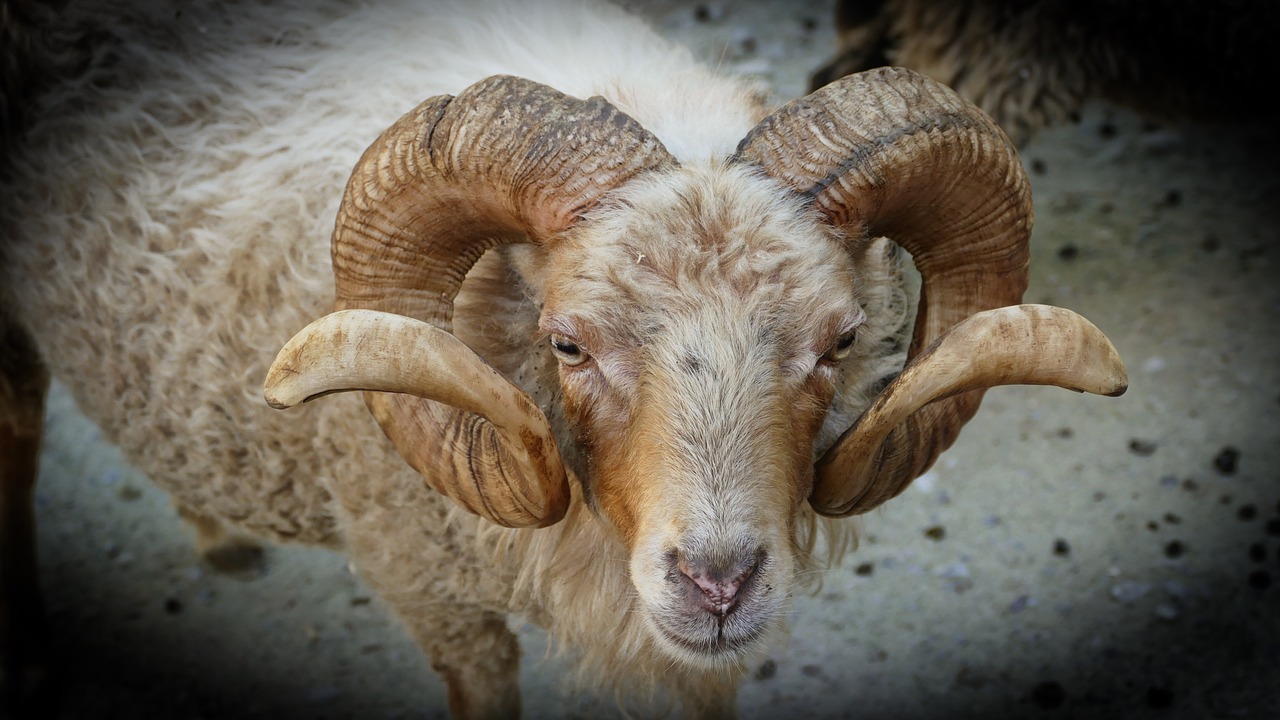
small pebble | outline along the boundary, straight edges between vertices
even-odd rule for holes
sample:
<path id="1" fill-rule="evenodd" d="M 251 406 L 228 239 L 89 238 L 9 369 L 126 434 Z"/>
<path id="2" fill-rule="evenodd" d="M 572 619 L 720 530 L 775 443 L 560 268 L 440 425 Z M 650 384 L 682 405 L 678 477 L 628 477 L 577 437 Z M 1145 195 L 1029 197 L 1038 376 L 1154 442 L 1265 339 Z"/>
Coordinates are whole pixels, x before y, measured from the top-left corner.
<path id="1" fill-rule="evenodd" d="M 1028 596 L 1023 595 L 1016 598 L 1009 606 L 1009 613 L 1019 613 L 1030 607 L 1034 607 L 1037 603 Z"/>
<path id="2" fill-rule="evenodd" d="M 869 562 L 863 563 L 856 566 L 855 570 L 855 574 L 859 576 L 864 576 L 864 577 L 872 575 L 874 571 L 874 564 Z"/>
<path id="3" fill-rule="evenodd" d="M 143 494 L 141 490 L 133 485 L 125 484 L 120 487 L 117 494 L 120 499 L 127 502 L 131 502 L 141 498 Z"/>
<path id="4" fill-rule="evenodd" d="M 1056 556 L 1063 557 L 1070 556 L 1071 548 L 1066 540 L 1060 538 L 1054 540 L 1053 547 L 1053 554 Z"/>
<path id="5" fill-rule="evenodd" d="M 1129 441 L 1128 447 L 1130 451 L 1139 456 L 1145 457 L 1150 456 L 1156 451 L 1156 444 L 1151 441 L 1134 438 Z"/>
<path id="6" fill-rule="evenodd" d="M 1163 583 L 1164 590 L 1172 597 L 1181 600 L 1187 599 L 1190 595 L 1190 591 L 1186 585 L 1176 580 L 1168 580 Z"/>
<path id="7" fill-rule="evenodd" d="M 1181 557 L 1185 551 L 1185 546 L 1180 540 L 1172 540 L 1165 545 L 1164 552 L 1167 558 L 1175 559 Z"/>
<path id="8" fill-rule="evenodd" d="M 1181 523 L 1181 517 L 1174 513 L 1168 512 L 1162 517 L 1166 523 L 1175 525 Z"/>
<path id="9" fill-rule="evenodd" d="M 1123 604 L 1131 604 L 1142 598 L 1150 591 L 1151 587 L 1150 583 L 1145 583 L 1133 581 L 1124 581 L 1112 586 L 1110 593 L 1112 598 Z"/>
<path id="10" fill-rule="evenodd" d="M 1227 446 L 1220 450 L 1213 460 L 1214 467 L 1221 473 L 1225 475 L 1230 475 L 1234 473 L 1238 462 L 1240 453 L 1235 447 Z"/>
<path id="11" fill-rule="evenodd" d="M 924 531 L 924 535 L 928 538 L 935 541 L 940 541 L 944 539 L 946 532 L 944 526 L 931 526 Z"/>
<path id="12" fill-rule="evenodd" d="M 694 18 L 700 22 L 710 22 L 719 20 L 724 16 L 725 10 L 724 4 L 720 2 L 713 2 L 700 4 L 694 9 Z"/>

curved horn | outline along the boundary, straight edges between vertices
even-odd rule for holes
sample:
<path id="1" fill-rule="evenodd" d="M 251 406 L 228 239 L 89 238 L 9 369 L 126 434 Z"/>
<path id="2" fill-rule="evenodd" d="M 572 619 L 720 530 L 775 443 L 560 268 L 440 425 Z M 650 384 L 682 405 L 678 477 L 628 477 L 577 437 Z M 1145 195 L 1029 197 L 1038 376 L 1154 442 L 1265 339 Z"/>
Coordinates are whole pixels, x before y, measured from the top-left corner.
<path id="1" fill-rule="evenodd" d="M 555 438 L 540 408 L 451 334 L 432 325 L 400 315 L 367 310 L 348 310 L 331 313 L 311 323 L 285 345 L 272 365 L 265 384 L 266 402 L 281 410 L 332 392 L 354 390 L 405 393 L 439 402 L 469 413 L 467 435 L 491 451 L 471 454 L 441 453 L 435 457 L 436 471 L 424 476 L 435 490 L 447 494 L 478 515 L 497 517 L 551 517 L 555 508 L 567 507 L 567 487 L 561 484 L 531 485 L 530 480 L 554 476 L 557 470 L 548 464 L 559 461 Z M 498 493 L 479 485 L 480 478 L 500 479 L 506 483 Z M 455 480 L 451 485 L 442 482 L 446 477 Z M 505 470 L 503 465 L 515 465 L 514 470 Z M 507 452 L 514 447 L 523 452 Z"/>
<path id="2" fill-rule="evenodd" d="M 332 248 L 337 310 L 366 309 L 412 317 L 450 334 L 454 297 L 471 266 L 491 247 L 513 242 L 549 243 L 609 191 L 641 172 L 676 165 L 659 140 L 601 97 L 579 100 L 532 81 L 497 75 L 473 85 L 457 96 L 434 96 L 400 119 L 367 149 L 351 175 L 336 219 Z M 439 381 L 411 393 L 435 399 L 383 392 L 365 392 L 366 404 L 400 454 L 434 487 L 477 514 L 505 527 L 547 526 L 565 514 L 569 497 L 566 473 L 555 446 L 523 438 L 516 444 L 507 421 L 511 402 L 528 409 L 534 401 L 474 355 L 433 335 L 458 377 L 487 377 L 503 389 L 459 404 L 462 390 L 443 392 Z M 529 426 L 548 438 L 544 418 Z M 414 339 L 391 354 L 413 353 Z M 350 389 L 339 384 L 314 391 Z"/>
<path id="3" fill-rule="evenodd" d="M 1017 384 L 1053 385 L 1078 391 L 1111 396 L 1121 395 L 1127 388 L 1127 376 L 1123 362 L 1106 336 L 1086 319 L 1066 309 L 1041 305 L 1020 305 L 980 312 L 962 321 L 921 352 L 885 389 L 820 462 L 827 473 L 843 477 L 872 477 L 880 466 L 898 467 L 921 463 L 918 457 L 893 458 L 893 454 L 919 453 L 920 448 L 912 443 L 886 442 L 895 432 L 923 443 L 940 436 L 914 436 L 910 421 L 921 408 L 942 399 L 995 386 Z M 860 494 L 850 495 L 843 484 L 816 484 L 810 501 L 833 515 L 848 515 L 857 507 L 874 507 L 895 496 L 903 487 L 885 482 L 864 484 Z M 924 455 L 935 458 L 944 448 L 931 448 Z"/>
<path id="4" fill-rule="evenodd" d="M 786 105 L 760 123 L 742 140 L 735 158 L 760 165 L 766 173 L 789 185 L 850 237 L 888 236 L 910 252 L 922 277 L 921 299 L 908 358 L 913 358 L 948 329 L 975 312 L 1019 303 L 1028 281 L 1028 243 L 1033 217 L 1029 184 L 1012 144 L 989 117 L 947 88 L 909 69 L 882 68 L 847 77 Z M 858 444 L 847 433 L 818 465 L 811 502 L 819 513 L 841 516 L 866 511 L 875 506 L 870 500 L 891 497 L 932 464 L 977 410 L 984 389 L 975 388 L 924 407 L 909 415 L 888 434 L 878 463 L 870 464 L 861 475 L 847 475 L 846 463 L 832 463 L 844 443 Z"/>

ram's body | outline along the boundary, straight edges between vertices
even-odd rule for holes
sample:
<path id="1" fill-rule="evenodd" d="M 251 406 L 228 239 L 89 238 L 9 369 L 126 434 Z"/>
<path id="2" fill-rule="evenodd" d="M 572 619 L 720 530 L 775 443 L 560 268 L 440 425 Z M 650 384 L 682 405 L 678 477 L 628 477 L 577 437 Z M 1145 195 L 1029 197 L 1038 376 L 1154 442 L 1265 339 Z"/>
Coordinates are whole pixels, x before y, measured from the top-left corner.
<path id="1" fill-rule="evenodd" d="M 681 162 L 697 167 L 727 156 L 764 113 L 750 89 L 712 75 L 633 19 L 606 7 L 518 10 L 522 3 L 506 3 L 460 26 L 457 6 L 393 1 L 364 7 L 307 1 L 289 5 L 245 4 L 231 14 L 219 3 L 101 9 L 84 27 L 107 28 L 102 59 L 42 97 L 4 193 L 4 308 L 34 336 L 50 368 L 104 433 L 183 507 L 272 538 L 345 547 L 363 573 L 402 615 L 424 645 L 481 642 L 467 635 L 480 610 L 527 612 L 574 646 L 596 651 L 591 664 L 602 676 L 633 684 L 621 671 L 655 672 L 635 623 L 622 548 L 589 513 L 575 512 L 569 522 L 539 532 L 492 529 L 433 492 L 398 457 L 355 395 L 285 413 L 271 411 L 261 399 L 262 380 L 281 342 L 334 303 L 329 237 L 345 180 L 361 153 L 380 131 L 425 97 L 457 91 L 493 73 L 517 73 L 581 97 L 602 93 L 656 134 Z M 537 311 L 494 263 L 485 263 L 494 283 L 459 296 L 456 333 L 514 378 L 535 356 Z M 910 330 L 901 288 L 880 283 L 888 318 L 883 335 Z M 901 365 L 901 351 L 867 367 L 867 385 Z M 554 361 L 529 373 L 554 373 Z"/>
<path id="2" fill-rule="evenodd" d="M 1255 116 L 1256 88 L 1269 82 L 1280 66 L 1270 44 L 1280 26 L 1280 8 L 1266 0 L 1244 0 L 1226 3 L 1087 0 L 965 0 L 959 3 L 934 0 L 841 0 L 837 4 L 838 49 L 832 59 L 812 76 L 814 88 L 847 74 L 882 65 L 908 66 L 951 86 L 988 112 L 1020 144 L 1030 139 L 1039 128 L 1078 117 L 1085 100 L 1100 98 L 1141 111 L 1156 119 L 1239 120 Z"/>
<path id="3" fill-rule="evenodd" d="M 208 542 L 230 525 L 270 538 L 339 547 L 402 620 L 448 683 L 455 713 L 504 716 L 518 707 L 514 670 L 519 651 L 504 616 L 521 612 L 582 656 L 592 685 L 674 689 L 690 713 L 725 711 L 748 660 L 783 627 L 791 590 L 812 562 L 817 506 L 836 516 L 864 510 L 894 495 L 948 446 L 990 384 L 1034 382 L 1116 393 L 1118 359 L 1094 328 L 1079 353 L 1073 345 L 1020 378 L 1006 355 L 967 378 L 951 371 L 984 353 L 929 344 L 975 311 L 1016 303 L 1025 285 L 1030 209 L 1026 181 L 1003 134 L 940 87 L 894 72 L 848 86 L 855 100 L 888 93 L 865 117 L 838 93 L 799 108 L 833 106 L 834 129 L 896 122 L 852 141 L 858 162 L 787 170 L 785 144 L 814 132 L 782 112 L 768 118 L 753 87 L 714 75 L 616 8 L 577 1 L 348 4 L 307 0 L 294 3 L 156 3 L 70 5 L 27 61 L 43 89 L 20 106 L 28 129 L 8 157 L 3 186 L 0 317 L 13 337 L 24 338 L 130 460 L 166 489 Z M 260 388 L 279 347 L 313 318 L 339 307 L 386 299 L 358 281 L 466 272 L 479 252 L 428 273 L 415 261 L 371 271 L 368 259 L 416 240 L 384 232 L 383 222 L 423 223 L 447 245 L 467 222 L 519 243 L 510 228 L 486 224 L 484 212 L 521 217 L 534 244 L 497 248 L 480 257 L 451 306 L 447 292 L 410 289 L 409 310 L 427 308 L 429 350 L 453 332 L 534 401 L 517 409 L 548 418 L 570 479 L 563 520 L 545 529 L 508 529 L 484 521 L 550 525 L 516 465 L 559 469 L 554 446 L 524 457 L 486 432 L 506 410 L 475 398 L 471 380 L 436 386 L 433 397 L 484 419 L 424 404 L 406 421 L 387 420 L 405 396 L 370 393 L 369 411 L 351 394 L 282 413 L 267 408 Z M 514 211 L 482 186 L 511 169 L 519 183 L 568 154 L 587 153 L 554 178 L 585 178 L 569 192 Z M 936 385 L 925 394 L 887 391 L 867 434 L 845 433 L 825 476 L 813 466 L 914 352 L 943 357 L 935 369 L 903 374 Z M 650 163 L 593 209 L 580 204 L 613 170 L 610 153 L 634 139 L 652 151 Z M 914 320 L 900 253 L 875 237 L 882 221 L 902 234 L 920 266 L 931 315 Z M 1059 328 L 1059 316 L 1021 309 L 996 346 L 1007 355 L 1015 327 L 1030 327 L 1028 344 L 1048 348 L 1036 327 Z M 378 203 L 410 175 L 437 184 L 396 211 Z M 1057 376 L 1061 357 L 1110 368 L 1107 383 Z M 489 158 L 489 133 L 517 147 L 527 133 L 504 130 L 514 116 L 543 144 Z M 561 127 L 541 113 L 592 109 Z M 353 251 L 348 236 L 366 233 L 385 245 Z M 510 507 L 534 512 L 532 521 L 511 522 Z M 570 203 L 568 229 L 551 201 Z M 593 374 L 574 373 L 589 348 Z M 565 143 L 578 130 L 606 136 Z M 841 146 L 819 134 L 809 147 Z"/>

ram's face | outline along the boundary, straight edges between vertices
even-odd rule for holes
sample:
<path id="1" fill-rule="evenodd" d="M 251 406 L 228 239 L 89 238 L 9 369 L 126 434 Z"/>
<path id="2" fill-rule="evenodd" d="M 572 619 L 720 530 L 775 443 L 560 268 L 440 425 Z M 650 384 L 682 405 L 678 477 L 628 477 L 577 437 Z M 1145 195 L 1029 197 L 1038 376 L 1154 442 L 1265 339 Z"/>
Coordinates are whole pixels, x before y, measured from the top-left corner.
<path id="1" fill-rule="evenodd" d="M 812 483 L 813 441 L 836 387 L 836 376 L 865 316 L 855 299 L 850 260 L 826 228 L 786 201 L 775 184 L 742 170 L 719 172 L 680 170 L 641 182 L 588 219 L 550 255 L 541 325 L 548 350 L 559 359 L 565 412 L 588 459 L 583 491 L 592 507 L 612 525 L 631 552 L 630 571 L 647 620 L 664 648 L 700 664 L 735 658 L 755 645 L 780 619 L 792 586 L 794 518 Z"/>

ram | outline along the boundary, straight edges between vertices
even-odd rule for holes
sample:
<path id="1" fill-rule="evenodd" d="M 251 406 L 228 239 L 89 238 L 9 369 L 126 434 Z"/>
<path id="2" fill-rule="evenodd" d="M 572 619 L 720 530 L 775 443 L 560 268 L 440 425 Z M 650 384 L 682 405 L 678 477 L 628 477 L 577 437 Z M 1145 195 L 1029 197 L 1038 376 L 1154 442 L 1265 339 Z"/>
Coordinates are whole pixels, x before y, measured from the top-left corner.
<path id="1" fill-rule="evenodd" d="M 848 74 L 888 64 L 914 69 L 949 86 L 990 114 L 1021 145 L 1041 128 L 1079 117 L 1086 100 L 1097 98 L 1132 108 L 1155 120 L 1237 120 L 1257 115 L 1250 98 L 1280 70 L 1271 43 L 1280 26 L 1280 7 L 1266 0 L 1239 0 L 1229 3 L 1086 0 L 964 0 L 956 3 L 933 0 L 837 0 L 834 18 L 839 37 L 833 57 L 813 73 L 810 86 L 817 88 Z"/>
<path id="2" fill-rule="evenodd" d="M 4 419 L 6 548 L 26 548 L 43 385 L 57 376 L 111 440 L 173 497 L 209 553 L 229 541 L 229 530 L 340 549 L 393 611 L 444 679 L 457 717 L 511 717 L 519 712 L 518 647 L 506 615 L 530 617 L 579 658 L 585 684 L 597 691 L 669 692 L 691 717 L 732 715 L 736 681 L 785 626 L 790 599 L 814 566 L 817 535 L 848 536 L 847 520 L 895 496 L 954 440 L 990 385 L 1033 382 L 1113 395 L 1125 390 L 1124 367 L 1103 334 L 1067 309 L 1018 304 L 1026 285 L 1032 210 L 1027 180 L 1007 137 L 974 106 L 917 73 L 888 69 L 854 76 L 770 112 L 752 86 L 710 72 L 618 8 L 581 1 L 347 4 L 306 2 L 127 7 L 67 8 L 51 38 L 91 52 L 68 64 L 49 50 L 43 89 L 23 104 L 28 129 L 9 157 L 3 188 Z M 40 640 L 33 597 L 10 597 L 8 656 L 38 660 Z M 31 563 L 6 564 L 16 587 L 35 587 Z M 906 254 L 920 272 L 918 311 Z"/>

